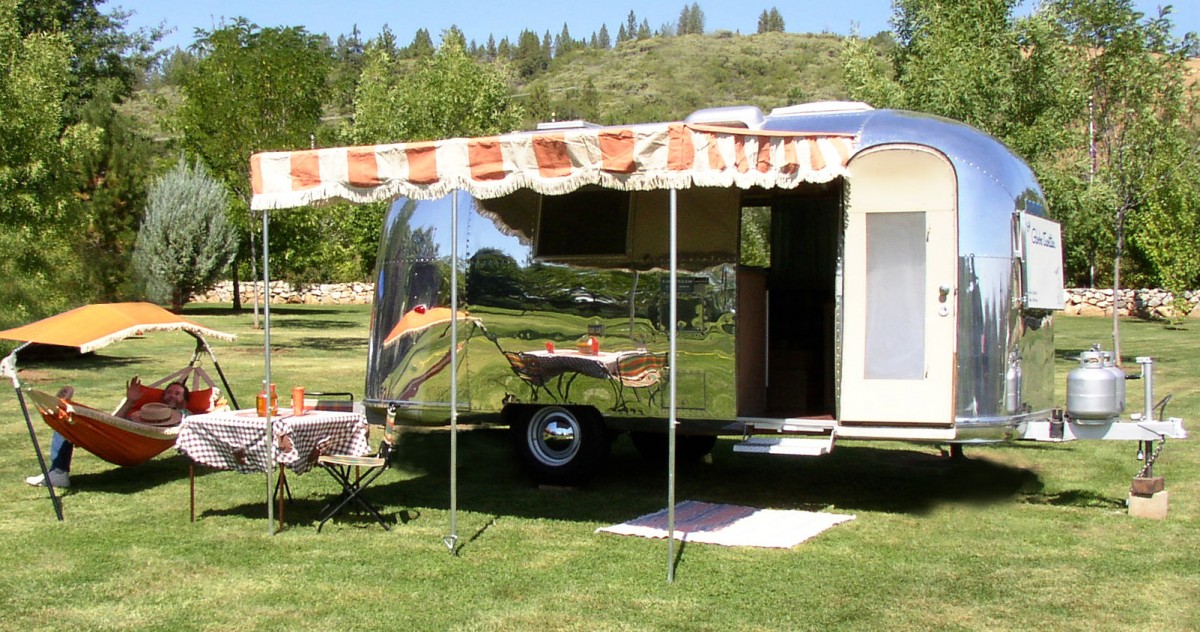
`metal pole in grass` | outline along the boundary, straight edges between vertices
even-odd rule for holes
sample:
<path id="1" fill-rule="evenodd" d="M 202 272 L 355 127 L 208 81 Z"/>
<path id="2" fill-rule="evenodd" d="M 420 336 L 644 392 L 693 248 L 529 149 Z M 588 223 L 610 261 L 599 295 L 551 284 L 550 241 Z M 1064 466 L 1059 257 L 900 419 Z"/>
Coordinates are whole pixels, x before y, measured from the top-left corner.
<path id="1" fill-rule="evenodd" d="M 669 310 L 670 319 L 669 340 L 669 404 L 668 427 L 668 494 L 667 498 L 668 512 L 668 555 L 667 582 L 673 584 L 675 572 L 675 520 L 676 424 L 676 380 L 677 322 L 677 189 L 671 188 L 670 193 L 669 218 L 670 248 L 670 273 Z"/>
<path id="2" fill-rule="evenodd" d="M 64 521 L 61 499 L 56 493 L 54 486 L 50 479 L 48 468 L 40 446 L 22 389 L 17 375 L 16 360 L 18 352 L 29 346 L 30 342 L 24 342 L 12 351 L 0 364 L 0 375 L 10 377 L 26 422 L 29 435 L 36 454 L 46 487 L 57 517 L 60 522 Z"/>
<path id="3" fill-rule="evenodd" d="M 451 382 L 450 405 L 450 532 L 443 540 L 452 556 L 456 553 L 457 531 L 457 408 L 457 350 L 458 342 L 457 319 L 458 309 L 457 274 L 458 254 L 457 250 L 458 240 L 458 190 L 452 192 L 451 209 L 451 261 L 450 284 L 451 318 L 450 378 Z"/>
<path id="4" fill-rule="evenodd" d="M 269 212 L 265 208 L 262 213 L 263 249 L 263 260 L 264 304 L 263 308 L 264 318 L 264 389 L 269 389 L 271 382 L 270 323 L 269 254 Z M 267 395 L 265 422 L 265 435 L 267 440 L 266 494 L 268 535 L 274 535 L 275 531 L 272 481 L 275 465 L 275 454 L 271 410 L 270 394 L 267 390 Z"/>

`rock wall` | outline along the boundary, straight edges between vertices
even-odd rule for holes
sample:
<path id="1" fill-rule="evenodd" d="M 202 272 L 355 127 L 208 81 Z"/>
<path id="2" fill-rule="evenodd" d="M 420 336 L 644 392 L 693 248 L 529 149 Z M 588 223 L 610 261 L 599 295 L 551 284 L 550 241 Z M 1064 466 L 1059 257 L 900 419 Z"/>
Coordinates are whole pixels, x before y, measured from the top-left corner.
<path id="1" fill-rule="evenodd" d="M 1166 290 L 1158 289 L 1124 289 L 1116 302 L 1119 315 L 1127 316 L 1131 315 L 1146 318 L 1172 318 L 1174 295 Z M 1063 313 L 1067 315 L 1094 316 L 1111 316 L 1114 303 L 1114 293 L 1112 289 L 1071 288 L 1066 290 L 1066 299 Z M 1186 316 L 1192 318 L 1200 318 L 1200 291 L 1194 290 L 1183 293 L 1190 305 Z"/>
<path id="2" fill-rule="evenodd" d="M 321 284 L 305 286 L 298 289 L 283 281 L 275 281 L 270 284 L 272 304 L 371 304 L 374 293 L 374 283 Z M 1161 289 L 1122 289 L 1119 305 L 1119 314 L 1128 316 L 1132 308 L 1134 316 L 1148 318 L 1171 318 L 1173 294 Z M 1066 303 L 1063 313 L 1067 315 L 1094 316 L 1110 316 L 1114 301 L 1112 289 L 1071 288 L 1066 290 Z M 216 303 L 232 303 L 232 283 L 226 280 L 205 294 L 192 297 L 191 302 Z M 1187 317 L 1200 319 L 1200 289 L 1184 293 L 1190 305 Z M 240 288 L 244 305 L 253 303 L 253 287 L 262 287 L 261 281 L 255 284 L 243 282 Z"/>
<path id="3" fill-rule="evenodd" d="M 270 286 L 272 304 L 369 304 L 373 302 L 374 283 L 316 284 L 295 288 L 289 283 L 282 281 L 271 281 Z M 220 283 L 209 292 L 191 297 L 191 302 L 232 304 L 233 292 L 232 282 L 226 281 Z M 243 304 L 248 305 L 253 304 L 255 287 L 259 290 L 261 295 L 262 281 L 255 283 L 242 282 L 239 288 Z"/>

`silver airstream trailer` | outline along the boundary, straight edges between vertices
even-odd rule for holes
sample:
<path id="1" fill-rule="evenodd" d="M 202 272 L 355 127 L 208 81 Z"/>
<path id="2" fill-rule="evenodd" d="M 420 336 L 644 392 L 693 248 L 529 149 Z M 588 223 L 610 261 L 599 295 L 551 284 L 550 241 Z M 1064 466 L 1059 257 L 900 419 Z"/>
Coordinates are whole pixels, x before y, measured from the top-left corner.
<path id="1" fill-rule="evenodd" d="M 1044 197 L 1028 166 L 993 138 L 960 123 L 929 115 L 837 102 L 784 107 L 765 115 L 755 107 L 704 109 L 677 123 L 604 127 L 571 121 L 498 137 L 255 155 L 255 208 L 269 209 L 340 197 L 353 201 L 394 200 L 383 226 L 370 338 L 365 405 L 378 416 L 393 406 L 400 424 L 446 424 L 454 401 L 458 421 L 511 425 L 518 451 L 539 481 L 564 484 L 586 479 L 603 463 L 614 434 L 628 432 L 644 455 L 662 455 L 670 406 L 678 419 L 676 454 L 685 458 L 705 455 L 720 434 L 745 438 L 735 450 L 823 455 L 841 438 L 952 442 L 1010 438 L 1050 419 L 1055 408 L 1052 313 L 1063 305 L 1059 226 L 1044 218 Z"/>

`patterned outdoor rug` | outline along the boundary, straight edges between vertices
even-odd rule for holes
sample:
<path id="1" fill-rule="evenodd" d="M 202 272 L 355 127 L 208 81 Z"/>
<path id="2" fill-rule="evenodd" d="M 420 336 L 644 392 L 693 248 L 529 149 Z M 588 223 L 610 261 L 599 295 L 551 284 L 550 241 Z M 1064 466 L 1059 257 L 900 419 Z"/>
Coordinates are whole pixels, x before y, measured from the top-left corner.
<path id="1" fill-rule="evenodd" d="M 713 504 L 696 501 L 683 501 L 676 505 L 675 516 L 676 537 L 684 541 L 716 544 L 727 546 L 747 546 L 777 548 L 790 548 L 837 524 L 854 519 L 853 515 L 823 513 L 794 510 L 778 510 L 721 504 Z M 621 524 L 597 529 L 596 533 L 603 532 L 654 538 L 667 538 L 668 509 L 664 509 Z"/>

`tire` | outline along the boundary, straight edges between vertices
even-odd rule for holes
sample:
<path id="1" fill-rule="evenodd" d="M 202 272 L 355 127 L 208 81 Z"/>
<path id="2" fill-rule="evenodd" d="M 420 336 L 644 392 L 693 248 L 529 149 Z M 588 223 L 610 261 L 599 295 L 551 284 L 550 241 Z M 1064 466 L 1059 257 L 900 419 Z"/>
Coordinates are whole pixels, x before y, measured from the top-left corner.
<path id="1" fill-rule="evenodd" d="M 606 462 L 610 451 L 611 442 L 601 417 L 597 412 L 589 408 L 554 406 L 530 407 L 519 413 L 512 426 L 516 451 L 525 468 L 537 483 L 550 485 L 573 486 L 585 483 L 593 477 Z"/>
<path id="2" fill-rule="evenodd" d="M 669 439 L 666 433 L 630 431 L 630 437 L 636 449 L 645 461 L 655 464 L 665 464 L 669 459 L 668 449 Z M 676 460 L 680 463 L 692 463 L 700 461 L 705 456 L 710 453 L 715 446 L 717 439 L 716 435 L 680 435 L 676 434 Z"/>

